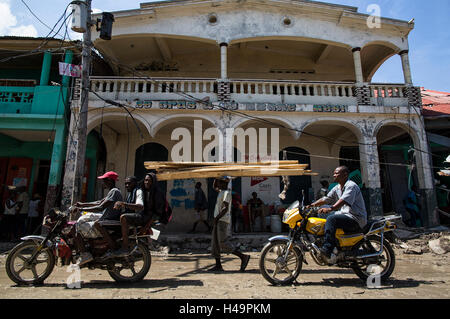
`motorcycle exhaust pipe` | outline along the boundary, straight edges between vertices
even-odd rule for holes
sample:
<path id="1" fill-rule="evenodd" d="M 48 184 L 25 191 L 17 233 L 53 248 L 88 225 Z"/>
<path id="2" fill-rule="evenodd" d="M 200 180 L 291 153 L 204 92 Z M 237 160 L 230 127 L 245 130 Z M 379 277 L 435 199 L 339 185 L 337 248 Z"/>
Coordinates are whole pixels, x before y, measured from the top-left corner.
<path id="1" fill-rule="evenodd" d="M 360 256 L 356 256 L 357 259 L 362 259 L 376 257 L 380 256 L 383 253 L 384 247 L 383 248 L 384 233 L 381 233 L 381 238 L 380 243 L 381 241 L 380 250 L 378 252 L 370 254 L 368 254 Z"/>

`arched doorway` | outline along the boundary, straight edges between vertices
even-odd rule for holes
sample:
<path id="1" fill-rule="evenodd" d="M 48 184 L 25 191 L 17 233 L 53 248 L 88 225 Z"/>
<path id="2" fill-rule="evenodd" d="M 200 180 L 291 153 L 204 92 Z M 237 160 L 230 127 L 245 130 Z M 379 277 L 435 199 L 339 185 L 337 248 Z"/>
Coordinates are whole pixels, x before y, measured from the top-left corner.
<path id="1" fill-rule="evenodd" d="M 404 216 L 404 221 L 409 218 L 409 214 L 406 212 L 404 200 L 414 185 L 419 186 L 417 175 L 416 157 L 417 155 L 414 149 L 414 142 L 410 134 L 404 128 L 397 125 L 386 125 L 381 127 L 377 134 L 377 139 L 380 164 L 380 173 L 381 185 L 384 190 L 382 194 L 384 212 L 395 212 L 396 214 Z"/>
<path id="2" fill-rule="evenodd" d="M 301 202 L 303 200 L 302 191 L 304 191 L 305 197 L 304 205 L 309 204 L 314 198 L 314 194 L 310 194 L 310 190 L 312 190 L 312 185 L 311 176 L 289 176 L 289 187 L 286 193 L 286 198 L 280 201 L 284 204 L 290 204 L 298 199 Z M 280 160 L 284 159 L 283 155 L 286 151 L 286 160 L 298 160 L 298 162 L 302 164 L 306 164 L 310 165 L 310 159 L 309 152 L 301 148 L 297 147 L 288 147 L 279 152 L 279 156 Z M 280 178 L 280 188 L 281 190 L 285 187 L 282 182 L 282 178 Z"/>
<path id="3" fill-rule="evenodd" d="M 150 171 L 145 168 L 144 163 L 146 161 L 168 161 L 168 151 L 166 147 L 158 143 L 151 142 L 142 145 L 136 150 L 135 157 L 135 165 L 134 174 L 140 181 L 144 178 L 146 173 Z M 166 192 L 167 190 L 167 184 L 166 180 L 161 182 L 158 182 L 160 189 Z"/>

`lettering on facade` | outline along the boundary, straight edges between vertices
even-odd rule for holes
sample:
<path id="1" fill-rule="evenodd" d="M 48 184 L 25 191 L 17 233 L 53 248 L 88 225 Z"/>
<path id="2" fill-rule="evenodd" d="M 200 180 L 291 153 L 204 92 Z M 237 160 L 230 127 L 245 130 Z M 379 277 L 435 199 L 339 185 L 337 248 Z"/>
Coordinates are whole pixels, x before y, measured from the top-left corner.
<path id="1" fill-rule="evenodd" d="M 140 109 L 144 108 L 145 109 L 150 109 L 152 106 L 152 101 L 148 100 L 138 101 L 140 100 L 136 101 L 136 103 L 135 108 Z"/>
<path id="2" fill-rule="evenodd" d="M 200 102 L 176 100 L 157 101 L 145 100 L 136 100 L 134 106 L 136 109 L 150 109 L 153 107 L 161 109 L 183 109 L 194 110 L 198 109 L 211 110 L 216 109 L 237 110 L 242 109 L 248 111 L 264 111 L 287 112 L 293 112 L 297 111 L 297 104 L 275 103 L 248 103 L 226 102 L 220 102 L 216 107 L 210 102 Z M 342 105 L 313 105 L 313 112 L 343 113 L 348 112 L 348 106 Z M 306 109 L 302 111 L 311 111 Z"/>
<path id="3" fill-rule="evenodd" d="M 245 110 L 250 111 L 277 111 L 288 112 L 292 112 L 296 111 L 296 104 L 286 104 L 266 103 L 243 103 Z"/>
<path id="4" fill-rule="evenodd" d="M 197 104 L 196 102 L 188 101 L 177 101 L 173 100 L 175 101 L 159 101 L 159 108 L 162 109 L 197 109 Z"/>
<path id="5" fill-rule="evenodd" d="M 313 107 L 313 111 L 316 112 L 326 112 L 339 113 L 343 113 L 347 112 L 348 107 L 343 105 L 338 106 L 330 105 L 314 105 Z"/>

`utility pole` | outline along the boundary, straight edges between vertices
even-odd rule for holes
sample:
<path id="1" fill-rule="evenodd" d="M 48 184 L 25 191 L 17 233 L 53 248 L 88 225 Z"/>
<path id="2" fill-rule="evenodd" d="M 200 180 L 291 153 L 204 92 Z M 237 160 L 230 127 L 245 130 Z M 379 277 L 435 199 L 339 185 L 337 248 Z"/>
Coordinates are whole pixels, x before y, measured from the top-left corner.
<path id="1" fill-rule="evenodd" d="M 67 148 L 62 196 L 61 208 L 65 209 L 77 202 L 81 200 L 85 166 L 85 161 L 87 138 L 87 130 L 88 108 L 90 86 L 91 50 L 93 46 L 91 38 L 91 26 L 96 25 L 96 30 L 100 32 L 100 38 L 104 40 L 111 40 L 114 18 L 113 14 L 106 12 L 102 12 L 101 28 L 97 27 L 101 19 L 97 19 L 96 23 L 92 22 L 91 7 L 92 0 L 74 0 L 71 2 L 72 8 L 72 30 L 79 33 L 83 33 L 82 64 L 82 69 L 80 90 L 75 93 L 81 92 L 79 97 L 74 96 L 74 100 L 79 100 L 78 106 L 79 106 L 78 112 L 73 108 L 71 118 L 70 131 Z"/>
<path id="2" fill-rule="evenodd" d="M 76 147 L 76 155 L 75 172 L 72 197 L 71 203 L 73 204 L 81 200 L 83 180 L 85 167 L 85 160 L 87 137 L 87 127 L 88 105 L 89 99 L 90 77 L 89 79 L 91 64 L 91 49 L 92 45 L 91 38 L 91 27 L 93 24 L 91 20 L 91 4 L 92 0 L 85 0 L 85 6 L 80 6 L 87 11 L 86 14 L 86 30 L 83 34 L 82 61 L 81 89 L 79 114 L 78 119 L 78 129 L 77 131 L 78 139 Z"/>

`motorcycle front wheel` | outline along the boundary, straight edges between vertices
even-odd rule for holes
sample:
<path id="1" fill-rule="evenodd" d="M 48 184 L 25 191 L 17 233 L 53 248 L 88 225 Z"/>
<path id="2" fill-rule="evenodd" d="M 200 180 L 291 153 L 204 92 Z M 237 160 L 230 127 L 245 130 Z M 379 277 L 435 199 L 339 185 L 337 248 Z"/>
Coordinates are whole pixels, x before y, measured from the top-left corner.
<path id="1" fill-rule="evenodd" d="M 147 247 L 143 244 L 139 242 L 134 248 L 131 254 L 127 257 L 117 258 L 111 268 L 108 272 L 113 279 L 118 282 L 125 283 L 130 283 L 139 281 L 143 279 L 147 274 L 150 268 L 151 264 L 151 255 Z"/>
<path id="2" fill-rule="evenodd" d="M 382 281 L 387 280 L 393 272 L 395 267 L 395 254 L 393 248 L 387 240 L 383 240 L 383 252 L 380 256 L 364 259 L 360 263 L 357 267 L 353 267 L 354 273 L 360 278 L 365 281 L 371 276 L 378 275 Z M 377 236 L 371 236 L 362 241 L 354 248 L 357 255 L 373 254 L 381 249 L 381 237 Z"/>
<path id="3" fill-rule="evenodd" d="M 301 252 L 298 248 L 294 247 L 289 253 L 285 261 L 284 257 L 287 249 L 288 241 L 274 241 L 269 243 L 262 249 L 259 264 L 261 274 L 267 281 L 273 285 L 288 285 L 293 283 L 299 275 L 302 268 L 303 256 Z"/>
<path id="4" fill-rule="evenodd" d="M 32 262 L 31 259 L 32 255 L 37 251 L 39 244 L 33 241 L 26 241 L 17 245 L 10 251 L 6 260 L 6 271 L 9 278 L 16 283 L 20 285 L 35 285 L 42 284 L 47 277 L 51 274 L 55 265 L 55 258 L 52 252 L 47 248 L 40 250 Z"/>

